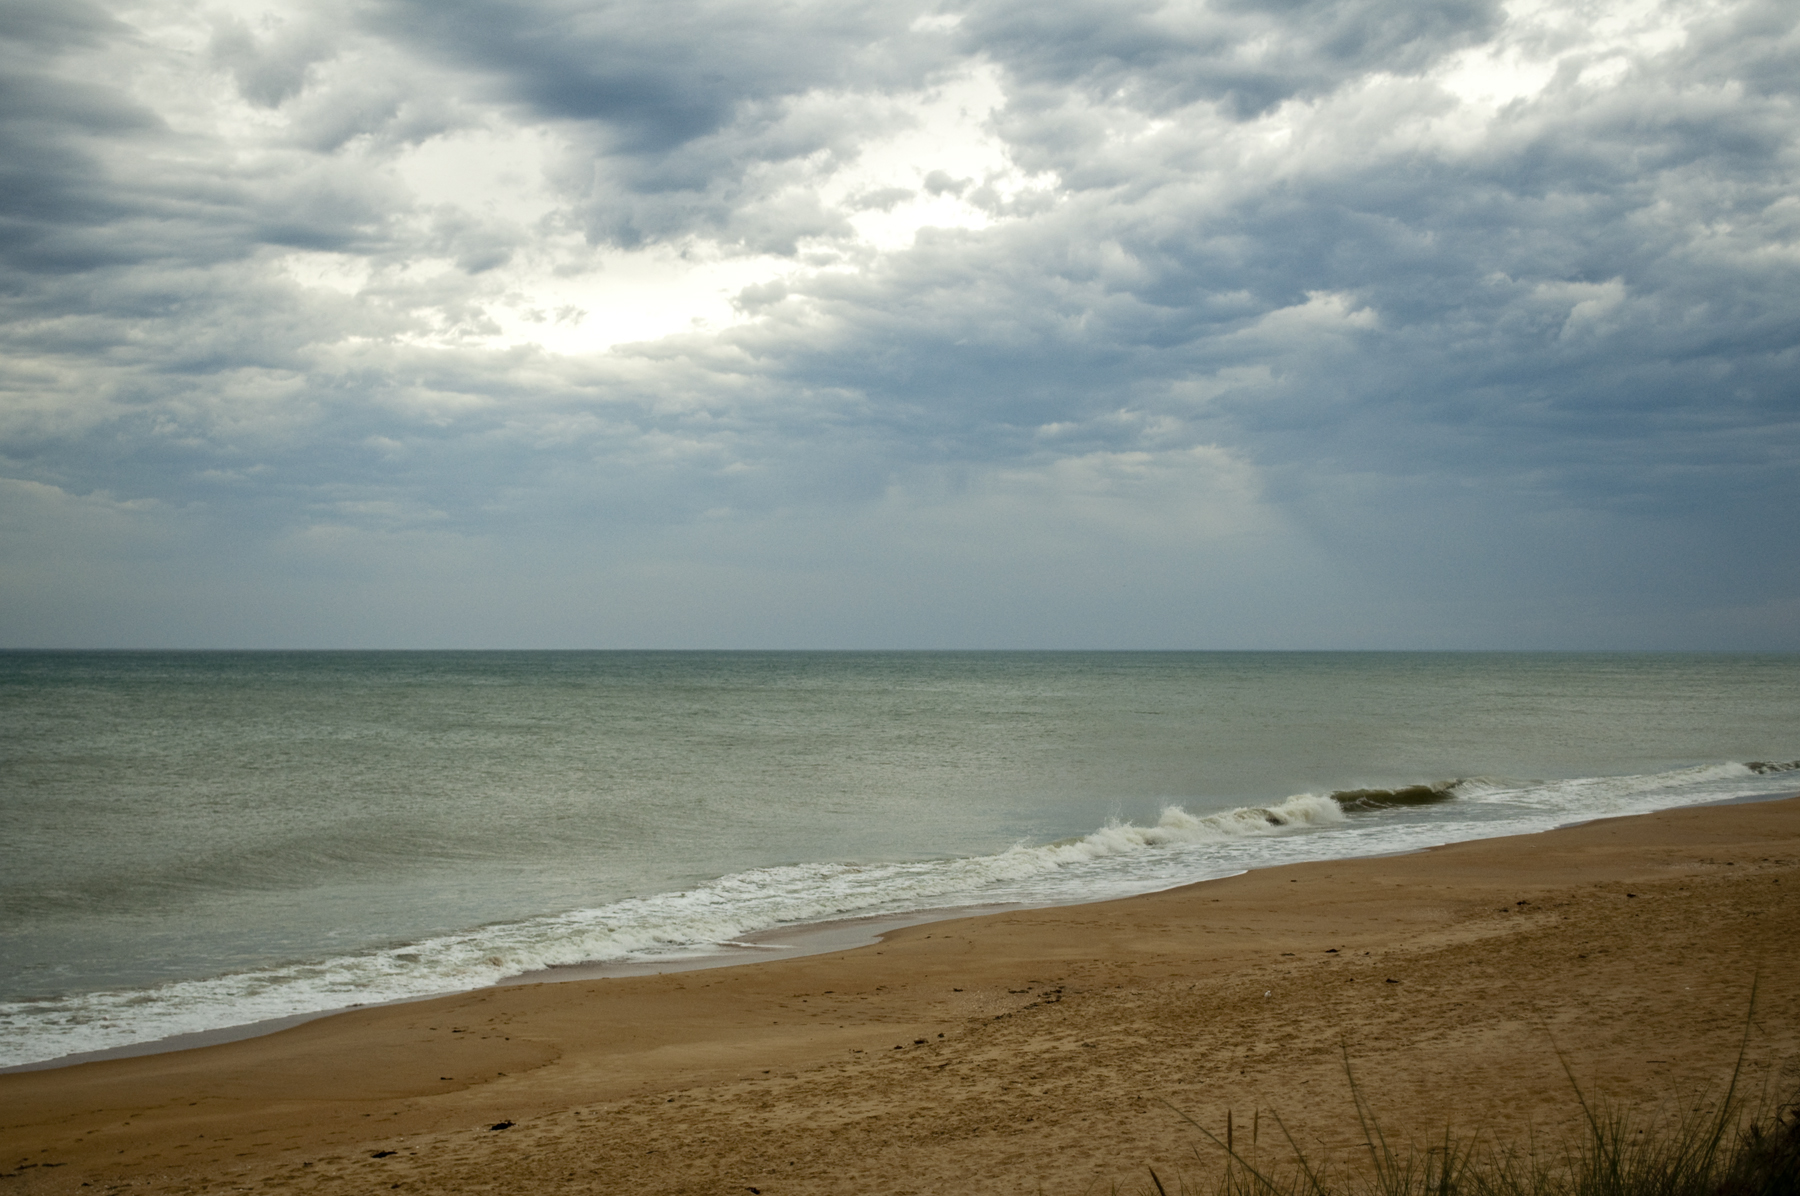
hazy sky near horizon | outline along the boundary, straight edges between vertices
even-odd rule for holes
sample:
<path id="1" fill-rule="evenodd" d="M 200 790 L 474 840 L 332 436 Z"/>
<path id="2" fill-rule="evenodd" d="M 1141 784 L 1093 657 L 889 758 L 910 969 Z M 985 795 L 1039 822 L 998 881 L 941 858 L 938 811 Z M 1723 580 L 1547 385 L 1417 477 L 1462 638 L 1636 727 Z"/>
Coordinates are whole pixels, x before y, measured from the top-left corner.
<path id="1" fill-rule="evenodd" d="M 1790 1 L 1189 0 L 430 0 L 9 0 L 0 25 L 0 646 L 1135 647 L 1800 648 L 1800 8 Z"/>

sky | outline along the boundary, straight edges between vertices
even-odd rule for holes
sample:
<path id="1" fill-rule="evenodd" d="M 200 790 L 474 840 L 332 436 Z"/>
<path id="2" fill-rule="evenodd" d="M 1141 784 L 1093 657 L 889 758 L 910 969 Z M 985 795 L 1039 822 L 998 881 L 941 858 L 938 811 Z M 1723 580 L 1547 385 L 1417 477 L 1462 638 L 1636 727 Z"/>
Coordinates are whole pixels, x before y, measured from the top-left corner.
<path id="1" fill-rule="evenodd" d="M 1800 649 L 1800 7 L 1790 1 L 1490 0 L 242 0 L 9 0 L 0 14 L 0 647 Z"/>

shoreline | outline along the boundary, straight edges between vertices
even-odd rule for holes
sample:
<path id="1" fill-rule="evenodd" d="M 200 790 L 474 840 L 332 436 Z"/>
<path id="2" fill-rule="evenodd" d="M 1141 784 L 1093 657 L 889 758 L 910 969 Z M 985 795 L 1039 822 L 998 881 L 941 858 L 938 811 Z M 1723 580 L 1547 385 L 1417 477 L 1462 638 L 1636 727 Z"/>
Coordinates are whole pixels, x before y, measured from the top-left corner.
<path id="1" fill-rule="evenodd" d="M 1233 873 L 1127 896 L 1042 904 L 997 903 L 945 906 L 892 914 L 863 915 L 769 928 L 691 955 L 655 960 L 590 961 L 533 970 L 501 978 L 492 984 L 383 1001 L 361 1002 L 208 1029 L 0 1067 L 0 1076 L 78 1066 L 88 1063 L 184 1051 L 261 1037 L 317 1020 L 364 1009 L 392 1007 L 502 987 L 677 973 L 752 965 L 872 945 L 892 930 L 1011 910 L 1048 909 L 1121 900 L 1242 875 Z M 1712 808 L 1783 800 L 1798 795 L 1776 791 L 1669 808 L 1673 810 Z M 1473 839 L 1353 858 L 1371 859 L 1419 854 Z M 1616 817 L 1645 817 L 1625 814 L 1565 823 L 1547 830 L 1500 838 L 1525 838 Z M 769 949 L 769 955 L 739 954 L 743 950 Z M 1331 863 L 1335 857 L 1307 863 Z"/>
<path id="2" fill-rule="evenodd" d="M 602 979 L 671 974 L 759 964 L 863 947 L 878 943 L 888 932 L 917 925 L 1016 909 L 1048 907 L 997 904 L 943 907 L 897 914 L 860 916 L 770 929 L 743 936 L 725 947 L 739 946 L 750 952 L 761 946 L 772 952 L 766 955 L 741 954 L 730 950 L 714 950 L 658 961 L 591 961 L 519 973 L 479 987 L 373 1002 L 357 1003 L 210 1029 L 2 1067 L 0 1075 L 46 1071 L 104 1061 L 173 1053 L 257 1038 L 318 1020 L 366 1009 L 389 1008 L 498 988 Z"/>
<path id="3" fill-rule="evenodd" d="M 242 1187 L 305 1193 L 326 1184 L 432 1193 L 481 1189 L 547 1192 L 761 1190 L 771 1196 L 851 1190 L 1065 1192 L 1193 1166 L 1196 1136 L 1168 1107 L 1208 1124 L 1270 1108 L 1329 1157 L 1355 1148 L 1340 1045 L 1393 1137 L 1425 1136 L 1450 1122 L 1512 1141 L 1558 1134 L 1579 1118 L 1557 1049 L 1590 1092 L 1630 1105 L 1703 1090 L 1729 1070 L 1756 977 L 1748 1082 L 1778 1096 L 1800 1089 L 1800 963 L 1788 942 L 1800 916 L 1800 797 L 1599 820 L 1531 835 L 1460 842 L 1405 855 L 1291 864 L 1125 899 L 943 920 L 890 931 L 873 946 L 701 971 L 503 986 L 345 1013 L 214 1047 L 0 1075 L 0 1163 L 17 1193 L 57 1193 L 129 1184 L 182 1195 Z"/>

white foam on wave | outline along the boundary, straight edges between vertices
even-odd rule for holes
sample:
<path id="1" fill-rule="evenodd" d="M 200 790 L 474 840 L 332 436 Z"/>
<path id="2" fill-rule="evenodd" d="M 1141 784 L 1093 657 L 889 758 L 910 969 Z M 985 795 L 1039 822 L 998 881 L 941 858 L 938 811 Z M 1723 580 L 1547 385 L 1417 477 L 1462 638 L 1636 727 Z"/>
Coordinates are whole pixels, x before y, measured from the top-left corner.
<path id="1" fill-rule="evenodd" d="M 351 1005 L 407 999 L 480 987 L 519 973 L 591 961 L 648 960 L 692 955 L 777 926 L 997 900 L 1048 904 L 1152 889 L 1277 863 L 1415 849 L 1436 843 L 1540 830 L 1562 823 L 1743 796 L 1769 787 L 1769 778 L 1741 764 L 1720 764 L 1635 776 L 1593 777 L 1545 782 L 1476 777 L 1456 783 L 1452 802 L 1349 817 L 1331 797 L 1303 793 L 1272 805 L 1200 815 L 1169 805 L 1152 826 L 1112 823 L 1081 837 L 972 857 L 876 864 L 812 863 L 763 868 L 732 874 L 686 891 L 659 894 L 329 959 L 167 984 L 154 988 L 0 1004 L 0 1067 Z"/>
<path id="2" fill-rule="evenodd" d="M 0 1067 L 350 1005 L 413 998 L 483 986 L 520 973 L 576 963 L 681 957 L 777 926 L 980 901 L 984 890 L 1075 866 L 1162 849 L 1274 836 L 1343 823 L 1345 815 L 1335 802 L 1306 793 L 1274 805 L 1197 816 L 1171 805 L 1151 827 L 1115 822 L 1079 838 L 1041 845 L 1020 845 L 985 856 L 878 864 L 814 863 L 763 868 L 729 875 L 687 891 L 659 894 L 330 959 L 165 984 L 152 989 L 97 993 L 0 1005 Z"/>
<path id="3" fill-rule="evenodd" d="M 1550 811 L 1565 818 L 1595 817 L 1644 811 L 1664 805 L 1711 800 L 1720 786 L 1730 788 L 1745 782 L 1767 785 L 1766 779 L 1743 763 L 1730 762 L 1690 767 L 1649 774 L 1576 778 L 1552 781 L 1526 781 L 1475 777 L 1460 782 L 1453 788 L 1456 798 Z"/>

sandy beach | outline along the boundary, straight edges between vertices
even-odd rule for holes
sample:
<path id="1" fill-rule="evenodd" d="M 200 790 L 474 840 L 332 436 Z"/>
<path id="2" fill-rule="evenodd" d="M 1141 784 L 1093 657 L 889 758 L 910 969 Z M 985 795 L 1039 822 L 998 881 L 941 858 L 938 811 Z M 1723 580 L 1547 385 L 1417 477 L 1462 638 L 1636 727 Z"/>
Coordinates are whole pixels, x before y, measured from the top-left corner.
<path id="1" fill-rule="evenodd" d="M 1383 858 L 1287 866 L 1126 900 L 935 922 L 896 931 L 869 947 L 725 969 L 493 988 L 422 1002 L 352 1011 L 261 1037 L 191 1050 L 0 1076 L 0 1193 L 136 1190 L 163 1192 L 918 1192 L 1071 1193 L 1212 1166 L 1210 1147 L 1175 1110 L 1209 1126 L 1267 1124 L 1270 1109 L 1318 1156 L 1351 1157 L 1357 1145 L 1343 1054 L 1391 1136 L 1422 1136 L 1450 1126 L 1500 1137 L 1554 1139 L 1579 1115 L 1557 1048 L 1586 1087 L 1624 1105 L 1673 1108 L 1723 1081 L 1736 1055 L 1756 980 L 1748 1083 L 1784 1096 L 1800 1086 L 1800 797 L 1770 802 L 1681 810 Z"/>

